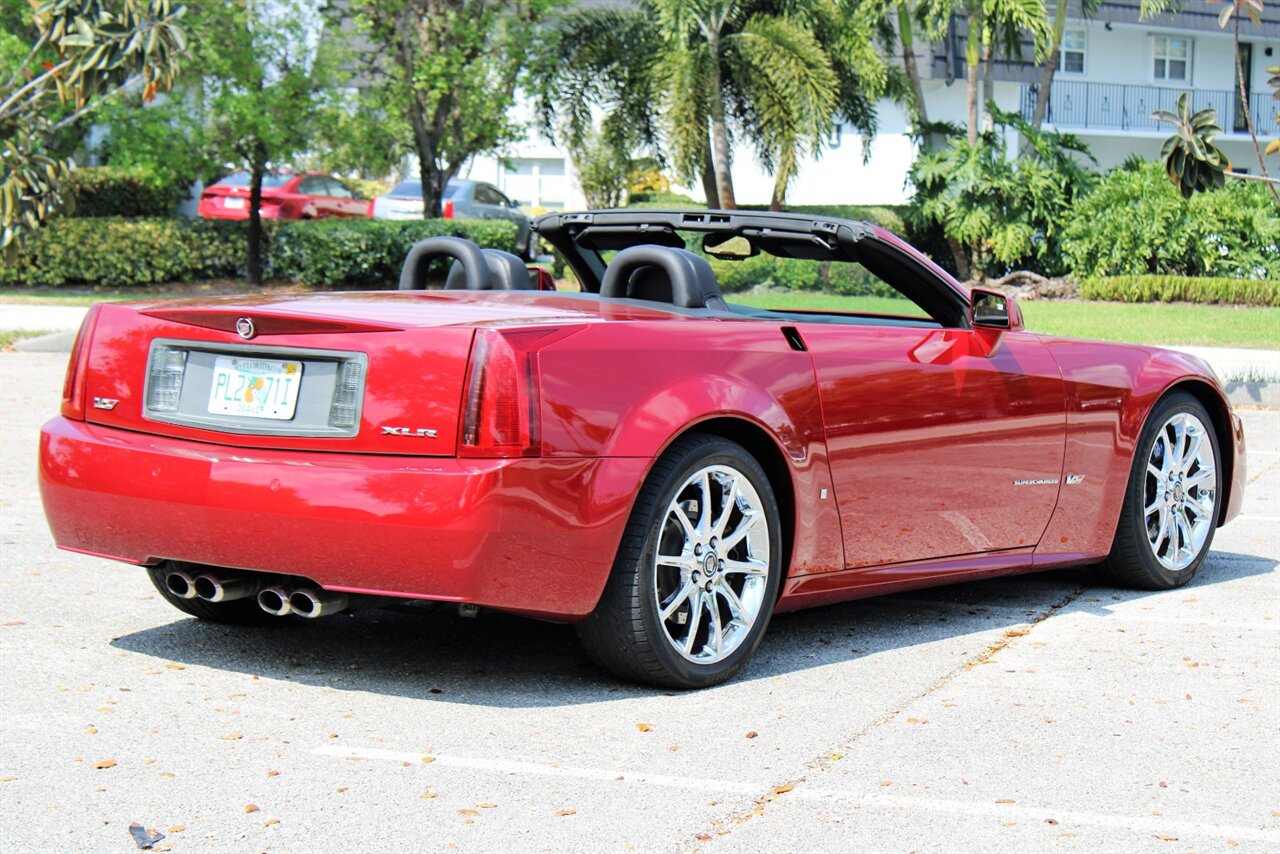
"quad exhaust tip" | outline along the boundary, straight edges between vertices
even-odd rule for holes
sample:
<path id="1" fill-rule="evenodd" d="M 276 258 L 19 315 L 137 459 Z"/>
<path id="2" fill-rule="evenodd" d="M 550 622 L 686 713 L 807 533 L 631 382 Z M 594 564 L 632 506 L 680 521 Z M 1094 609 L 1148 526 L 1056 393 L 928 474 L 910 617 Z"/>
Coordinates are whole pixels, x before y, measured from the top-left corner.
<path id="1" fill-rule="evenodd" d="M 289 595 L 288 603 L 294 613 L 305 618 L 317 618 L 337 613 L 344 610 L 348 607 L 349 601 L 347 594 L 319 589 L 302 588 L 294 591 Z"/>
<path id="2" fill-rule="evenodd" d="M 191 574 L 181 570 L 174 570 L 167 575 L 165 580 L 168 591 L 175 596 L 181 599 L 193 599 L 197 597 L 196 580 Z"/>
<path id="3" fill-rule="evenodd" d="M 260 586 L 257 581 L 244 577 L 234 577 L 225 578 L 210 572 L 197 577 L 194 582 L 195 595 L 202 600 L 213 603 L 233 601 L 257 595 Z"/>
<path id="4" fill-rule="evenodd" d="M 286 616 L 292 612 L 289 591 L 280 586 L 272 586 L 261 590 L 257 595 L 257 603 L 265 612 L 277 616 Z"/>

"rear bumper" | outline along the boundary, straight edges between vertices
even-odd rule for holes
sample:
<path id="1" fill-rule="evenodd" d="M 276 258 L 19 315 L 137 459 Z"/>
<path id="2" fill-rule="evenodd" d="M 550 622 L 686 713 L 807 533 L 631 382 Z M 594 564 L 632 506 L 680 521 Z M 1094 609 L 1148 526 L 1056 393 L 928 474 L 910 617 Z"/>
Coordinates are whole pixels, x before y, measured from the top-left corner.
<path id="1" fill-rule="evenodd" d="M 46 514 L 58 547 L 141 565 L 173 559 L 221 567 L 303 576 L 328 589 L 472 603 L 540 617 L 571 620 L 591 613 L 607 580 L 633 498 L 647 470 L 648 460 L 633 458 L 486 460 L 235 449 L 114 429 L 56 417 L 41 428 L 40 486 Z"/>

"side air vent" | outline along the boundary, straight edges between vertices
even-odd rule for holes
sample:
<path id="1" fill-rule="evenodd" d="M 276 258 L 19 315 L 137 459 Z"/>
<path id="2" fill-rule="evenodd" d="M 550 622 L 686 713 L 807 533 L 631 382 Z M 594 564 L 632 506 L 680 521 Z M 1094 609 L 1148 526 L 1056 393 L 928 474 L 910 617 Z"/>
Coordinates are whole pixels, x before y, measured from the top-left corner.
<path id="1" fill-rule="evenodd" d="M 807 351 L 807 347 L 796 327 L 785 326 L 780 329 L 784 337 L 793 350 L 800 351 Z"/>

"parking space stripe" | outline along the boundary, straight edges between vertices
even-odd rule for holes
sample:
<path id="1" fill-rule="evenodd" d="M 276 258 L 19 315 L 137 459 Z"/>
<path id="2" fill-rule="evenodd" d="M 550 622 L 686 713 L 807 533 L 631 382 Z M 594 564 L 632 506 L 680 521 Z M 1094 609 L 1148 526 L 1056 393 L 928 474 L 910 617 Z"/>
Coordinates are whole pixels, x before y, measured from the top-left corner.
<path id="1" fill-rule="evenodd" d="M 819 801 L 862 807 L 899 809 L 998 818 L 1016 818 L 1038 822 L 1052 819 L 1064 826 L 1079 825 L 1160 833 L 1200 834 L 1280 844 L 1280 830 L 1215 824 L 1158 817 L 1107 814 L 1083 811 L 937 798 L 902 796 L 815 787 L 799 784 L 784 794 L 775 797 L 790 800 Z M 736 793 L 756 799 L 775 790 L 772 784 L 684 777 L 621 769 L 589 768 L 511 760 L 496 760 L 446 755 L 431 755 L 432 765 L 512 775 L 516 774 L 595 781 L 617 781 L 711 793 Z M 311 751 L 312 755 L 343 758 L 419 763 L 428 754 L 375 748 L 346 748 L 324 744 Z"/>

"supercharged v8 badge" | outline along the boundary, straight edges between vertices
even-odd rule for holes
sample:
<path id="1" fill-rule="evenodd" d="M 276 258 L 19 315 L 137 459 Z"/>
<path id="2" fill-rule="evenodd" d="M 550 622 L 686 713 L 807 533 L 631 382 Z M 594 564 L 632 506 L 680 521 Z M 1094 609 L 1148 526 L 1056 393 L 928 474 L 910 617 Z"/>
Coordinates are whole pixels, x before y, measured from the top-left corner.
<path id="1" fill-rule="evenodd" d="M 1059 478 L 1041 478 L 1039 479 L 1017 479 L 1012 482 L 1014 486 L 1055 485 L 1059 483 Z"/>
<path id="2" fill-rule="evenodd" d="M 391 435 L 407 437 L 426 438 L 436 438 L 437 434 L 437 430 L 428 428 L 416 428 L 392 426 L 384 426 L 380 427 L 383 435 Z"/>

